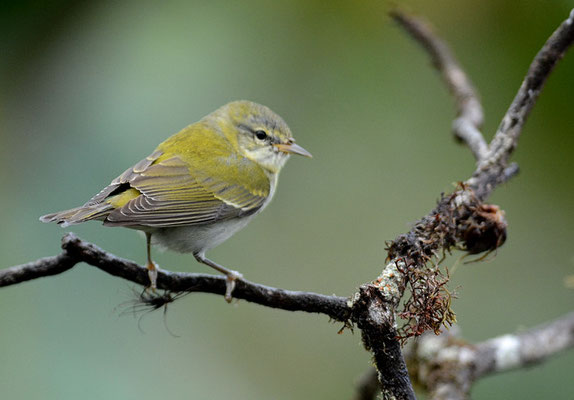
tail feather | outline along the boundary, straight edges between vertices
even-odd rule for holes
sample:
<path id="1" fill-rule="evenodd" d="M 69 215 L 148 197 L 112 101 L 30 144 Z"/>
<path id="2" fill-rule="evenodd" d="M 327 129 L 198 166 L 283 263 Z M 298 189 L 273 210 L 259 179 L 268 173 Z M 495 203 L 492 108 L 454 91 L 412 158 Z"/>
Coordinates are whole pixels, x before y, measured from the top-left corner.
<path id="1" fill-rule="evenodd" d="M 63 227 L 84 222 L 90 220 L 102 220 L 113 210 L 113 206 L 105 203 L 95 204 L 96 205 L 83 206 L 67 210 L 45 215 L 40 217 L 40 221 L 45 223 L 54 222 L 58 223 Z"/>

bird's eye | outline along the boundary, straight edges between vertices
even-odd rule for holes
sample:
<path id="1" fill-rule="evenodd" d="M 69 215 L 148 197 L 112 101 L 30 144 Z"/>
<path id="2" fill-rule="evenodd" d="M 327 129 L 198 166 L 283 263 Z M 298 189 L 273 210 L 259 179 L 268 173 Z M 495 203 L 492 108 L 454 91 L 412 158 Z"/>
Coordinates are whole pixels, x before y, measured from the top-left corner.
<path id="1" fill-rule="evenodd" d="M 259 130 L 255 131 L 255 136 L 260 140 L 265 140 L 268 136 L 266 132 L 262 130 Z"/>

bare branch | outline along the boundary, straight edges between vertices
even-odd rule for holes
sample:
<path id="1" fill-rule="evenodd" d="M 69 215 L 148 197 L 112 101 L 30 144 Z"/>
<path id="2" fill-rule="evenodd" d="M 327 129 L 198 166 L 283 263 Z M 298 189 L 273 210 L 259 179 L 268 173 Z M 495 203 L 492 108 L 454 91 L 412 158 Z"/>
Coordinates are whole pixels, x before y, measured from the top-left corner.
<path id="1" fill-rule="evenodd" d="M 459 339 L 457 330 L 445 331 L 439 336 L 428 333 L 420 337 L 411 350 L 406 352 L 409 364 L 416 365 L 417 381 L 429 391 L 429 398 L 437 400 L 462 400 L 468 398 L 472 386 L 475 381 L 487 375 L 525 367 L 541 362 L 574 346 L 574 313 L 570 313 L 556 320 L 517 334 L 508 334 L 474 345 L 465 342 Z"/>
<path id="2" fill-rule="evenodd" d="M 65 253 L 63 253 L 57 256 L 42 258 L 32 262 L 0 270 L 0 287 L 12 285 L 37 278 L 59 274 L 71 269 L 77 262 L 76 260 Z"/>
<path id="3" fill-rule="evenodd" d="M 533 60 L 518 92 L 503 119 L 489 147 L 487 156 L 479 163 L 479 167 L 472 178 L 468 183 L 475 188 L 480 185 L 477 181 L 481 180 L 495 185 L 501 177 L 500 170 L 506 167 L 509 158 L 516 147 L 523 127 L 531 110 L 535 104 L 547 79 L 554 68 L 574 41 L 574 8 L 568 17 L 549 38 Z M 484 198 L 489 193 L 478 193 L 479 197 Z"/>
<path id="4" fill-rule="evenodd" d="M 481 104 L 474 88 L 469 79 L 444 41 L 434 34 L 429 24 L 421 18 L 406 14 L 398 10 L 393 10 L 391 15 L 397 23 L 401 26 L 417 41 L 421 44 L 430 56 L 434 66 L 441 74 L 450 91 L 454 96 L 457 109 L 457 117 L 453 122 L 453 132 L 457 138 L 467 144 L 478 161 L 482 160 L 486 156 L 488 148 L 480 129 L 483 122 L 483 112 Z"/>
<path id="5" fill-rule="evenodd" d="M 554 321 L 521 333 L 504 335 L 476 345 L 476 369 L 474 375 L 474 380 L 489 374 L 520 368 L 544 362 L 547 358 L 574 346 L 574 312 Z"/>
<path id="6" fill-rule="evenodd" d="M 122 259 L 78 238 L 73 233 L 65 235 L 62 241 L 63 253 L 58 256 L 41 259 L 31 263 L 6 269 L 0 271 L 0 286 L 6 286 L 41 277 L 54 275 L 64 272 L 80 262 L 84 262 L 110 274 L 144 286 L 149 285 L 149 281 L 147 269 L 132 261 Z M 233 293 L 234 298 L 241 299 L 269 307 L 292 311 L 302 311 L 312 313 L 322 313 L 337 321 L 346 322 L 349 318 L 351 312 L 347 298 L 323 295 L 309 292 L 291 291 L 262 285 L 243 280 L 239 280 Z M 181 273 L 160 270 L 158 277 L 158 288 L 174 292 L 199 292 L 225 295 L 226 282 L 224 277 L 207 274 Z"/>

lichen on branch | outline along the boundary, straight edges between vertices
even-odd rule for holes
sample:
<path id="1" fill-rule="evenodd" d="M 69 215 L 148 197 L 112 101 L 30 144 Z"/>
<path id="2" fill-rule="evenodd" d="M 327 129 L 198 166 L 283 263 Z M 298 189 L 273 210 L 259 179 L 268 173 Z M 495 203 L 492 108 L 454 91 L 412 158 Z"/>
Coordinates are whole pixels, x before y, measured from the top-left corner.
<path id="1" fill-rule="evenodd" d="M 398 315 L 407 321 L 399 331 L 400 337 L 404 339 L 422 334 L 428 329 L 438 333 L 442 326 L 448 327 L 456 322 L 456 316 L 451 307 L 451 301 L 455 297 L 452 291 L 448 289 L 449 273 L 447 268 L 441 265 L 445 255 L 455 249 L 463 250 L 468 254 L 489 253 L 495 251 L 505 242 L 507 225 L 503 212 L 498 206 L 483 203 L 466 184 L 460 183 L 454 193 L 447 195 L 442 195 L 436 207 L 432 212 L 416 223 L 408 233 L 399 236 L 387 245 L 388 263 L 382 274 L 374 282 L 381 292 L 396 307 L 405 290 L 410 292 Z"/>

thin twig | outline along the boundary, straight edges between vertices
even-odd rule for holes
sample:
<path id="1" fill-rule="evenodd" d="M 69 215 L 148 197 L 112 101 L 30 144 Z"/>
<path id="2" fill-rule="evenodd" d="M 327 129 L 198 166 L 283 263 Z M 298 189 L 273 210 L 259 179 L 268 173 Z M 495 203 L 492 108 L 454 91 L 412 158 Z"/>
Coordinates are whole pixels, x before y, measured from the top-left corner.
<path id="1" fill-rule="evenodd" d="M 487 153 L 488 148 L 480 129 L 483 122 L 483 110 L 476 91 L 467 75 L 459 64 L 446 43 L 439 38 L 432 30 L 429 24 L 421 18 L 406 14 L 398 10 L 392 10 L 391 15 L 395 21 L 407 31 L 415 40 L 421 44 L 430 56 L 434 66 L 441 74 L 448 88 L 455 98 L 455 104 L 457 108 L 457 117 L 452 124 L 454 136 L 467 144 L 473 153 L 477 161 L 483 160 Z"/>
<path id="2" fill-rule="evenodd" d="M 554 68 L 574 41 L 574 8 L 568 17 L 549 38 L 533 60 L 518 92 L 503 119 L 489 147 L 489 154 L 482 167 L 484 168 L 493 163 L 505 164 L 516 147 L 523 126 L 531 110 L 535 104 L 547 79 Z"/>
<path id="3" fill-rule="evenodd" d="M 524 125 L 541 92 L 544 85 L 551 72 L 567 51 L 574 41 L 574 8 L 568 17 L 551 35 L 533 60 L 517 94 L 503 118 L 493 139 L 489 146 L 488 153 L 484 159 L 479 163 L 479 167 L 471 179 L 467 183 L 477 191 L 477 195 L 481 198 L 485 198 L 490 192 L 505 177 L 501 170 L 506 168 L 509 159 L 516 146 Z M 481 190 L 483 187 L 486 191 Z"/>

